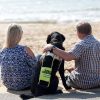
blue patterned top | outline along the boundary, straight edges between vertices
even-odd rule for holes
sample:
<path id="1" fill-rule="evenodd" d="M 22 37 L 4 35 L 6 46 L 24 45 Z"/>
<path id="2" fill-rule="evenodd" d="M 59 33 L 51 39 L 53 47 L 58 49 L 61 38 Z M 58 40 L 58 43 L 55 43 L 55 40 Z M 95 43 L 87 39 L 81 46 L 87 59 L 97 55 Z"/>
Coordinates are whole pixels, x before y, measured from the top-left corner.
<path id="1" fill-rule="evenodd" d="M 34 71 L 35 65 L 36 67 L 36 62 L 37 62 L 36 58 L 33 58 L 28 55 L 26 51 L 25 46 L 17 45 L 16 47 L 12 48 L 7 48 L 3 49 L 0 53 L 0 59 L 1 73 L 1 77 L 3 81 L 3 83 L 8 89 L 19 90 L 29 87 L 31 84 L 32 74 Z"/>

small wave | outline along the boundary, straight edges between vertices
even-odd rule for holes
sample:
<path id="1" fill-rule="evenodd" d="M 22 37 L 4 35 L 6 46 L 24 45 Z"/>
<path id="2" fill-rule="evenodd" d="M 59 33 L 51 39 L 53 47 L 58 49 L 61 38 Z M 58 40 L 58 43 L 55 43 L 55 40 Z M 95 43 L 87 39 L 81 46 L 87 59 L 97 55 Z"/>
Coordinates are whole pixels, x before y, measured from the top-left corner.
<path id="1" fill-rule="evenodd" d="M 77 3 L 77 0 L 48 0 L 50 1 L 44 0 L 0 0 L 0 21 L 3 22 L 26 22 L 43 23 L 60 23 L 71 22 L 75 22 L 81 20 L 99 21 L 100 21 L 100 1 L 98 0 L 89 0 L 85 2 L 85 0 L 79 0 Z"/>

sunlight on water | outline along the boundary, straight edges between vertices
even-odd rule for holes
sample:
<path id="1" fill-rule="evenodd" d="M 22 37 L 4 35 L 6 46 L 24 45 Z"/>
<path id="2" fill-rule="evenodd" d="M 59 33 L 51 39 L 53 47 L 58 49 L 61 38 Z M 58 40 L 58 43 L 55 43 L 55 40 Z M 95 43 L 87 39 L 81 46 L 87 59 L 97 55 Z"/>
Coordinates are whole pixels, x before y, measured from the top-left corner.
<path id="1" fill-rule="evenodd" d="M 90 21 L 98 20 L 96 21 L 100 20 L 100 1 L 98 0 L 66 0 L 0 0 L 0 21 L 36 21 L 34 22 L 41 21 L 53 21 L 57 22 L 68 21 L 87 20 L 92 20 Z"/>

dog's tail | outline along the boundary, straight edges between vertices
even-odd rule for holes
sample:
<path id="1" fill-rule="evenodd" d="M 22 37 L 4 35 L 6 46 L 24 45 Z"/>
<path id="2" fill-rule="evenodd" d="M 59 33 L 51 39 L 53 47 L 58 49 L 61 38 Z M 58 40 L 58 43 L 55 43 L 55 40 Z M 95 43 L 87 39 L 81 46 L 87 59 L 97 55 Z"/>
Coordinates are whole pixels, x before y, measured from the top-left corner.
<path id="1" fill-rule="evenodd" d="M 34 95 L 31 95 L 21 94 L 20 97 L 22 100 L 26 100 L 29 99 L 34 98 Z"/>

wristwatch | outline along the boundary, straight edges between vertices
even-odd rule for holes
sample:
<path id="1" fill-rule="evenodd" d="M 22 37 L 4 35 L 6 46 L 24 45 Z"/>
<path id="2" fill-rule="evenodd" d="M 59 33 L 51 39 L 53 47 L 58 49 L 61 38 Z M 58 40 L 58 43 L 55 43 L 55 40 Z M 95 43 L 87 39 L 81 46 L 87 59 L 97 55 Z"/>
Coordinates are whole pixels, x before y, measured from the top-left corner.
<path id="1" fill-rule="evenodd" d="M 53 45 L 50 51 L 51 52 L 53 53 L 53 50 L 57 47 Z"/>

